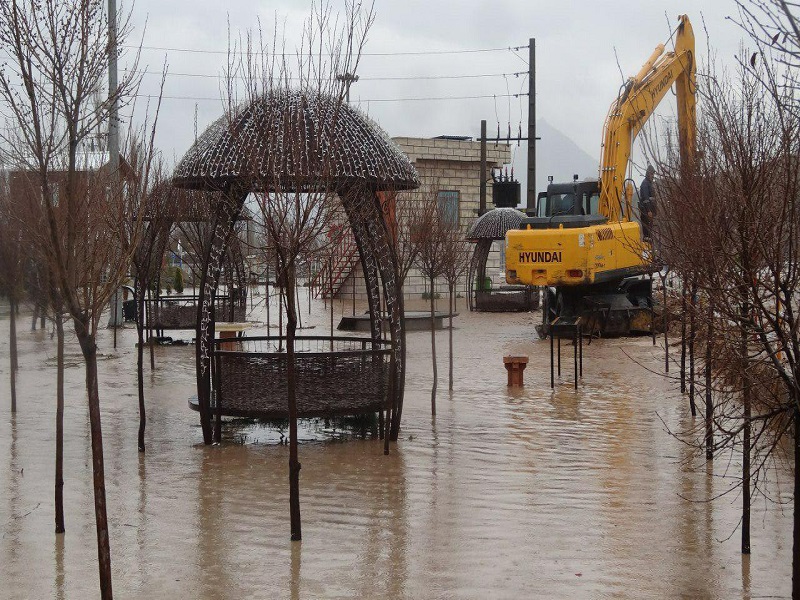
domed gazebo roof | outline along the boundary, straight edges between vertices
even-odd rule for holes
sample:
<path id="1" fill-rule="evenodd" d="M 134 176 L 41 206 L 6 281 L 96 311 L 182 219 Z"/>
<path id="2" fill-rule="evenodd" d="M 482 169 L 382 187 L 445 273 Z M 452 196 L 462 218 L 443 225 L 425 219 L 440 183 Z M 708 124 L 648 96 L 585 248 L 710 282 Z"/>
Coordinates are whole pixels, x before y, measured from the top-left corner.
<path id="1" fill-rule="evenodd" d="M 295 91 L 270 92 L 235 110 L 233 115 L 226 114 L 206 129 L 176 167 L 173 176 L 173 185 L 184 188 L 218 190 L 231 183 L 243 185 L 246 190 L 265 191 L 265 187 L 287 190 L 301 189 L 338 191 L 352 184 L 365 185 L 374 190 L 404 190 L 417 188 L 419 184 L 417 173 L 407 157 L 379 126 L 366 116 L 333 96 L 321 94 L 306 94 Z"/>
<path id="2" fill-rule="evenodd" d="M 486 212 L 475 220 L 472 224 L 466 236 L 467 239 L 472 241 L 485 240 L 500 240 L 505 238 L 507 230 L 519 228 L 526 215 L 520 211 L 514 208 L 496 208 Z"/>

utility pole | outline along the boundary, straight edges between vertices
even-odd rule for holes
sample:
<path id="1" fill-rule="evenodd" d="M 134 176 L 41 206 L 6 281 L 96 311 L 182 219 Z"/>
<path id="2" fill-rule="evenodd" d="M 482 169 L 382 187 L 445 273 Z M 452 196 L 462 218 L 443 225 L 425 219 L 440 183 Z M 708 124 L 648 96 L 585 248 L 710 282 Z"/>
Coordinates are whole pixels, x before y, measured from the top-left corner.
<path id="1" fill-rule="evenodd" d="M 119 166 L 119 140 L 118 117 L 118 98 L 117 89 L 118 85 L 117 48 L 117 13 L 116 0 L 108 0 L 108 30 L 109 42 L 108 51 L 109 73 L 109 94 L 111 101 L 109 112 L 108 146 L 109 156 L 109 165 L 113 176 L 118 176 Z"/>
<path id="2" fill-rule="evenodd" d="M 487 159 L 487 124 L 486 120 L 481 120 L 480 157 L 481 164 L 480 167 L 480 183 L 479 208 L 479 215 L 483 215 L 487 210 L 487 183 L 486 179 Z"/>
<path id="3" fill-rule="evenodd" d="M 108 0 L 108 32 L 109 96 L 111 100 L 109 111 L 108 138 L 109 165 L 111 176 L 115 179 L 119 177 L 119 135 L 118 106 L 117 27 L 117 5 L 116 0 Z M 116 348 L 116 328 L 122 324 L 122 304 L 119 297 L 119 288 L 113 296 L 109 326 L 114 328 L 114 348 Z"/>
<path id="4" fill-rule="evenodd" d="M 343 73 L 345 74 L 336 76 L 336 80 L 345 83 L 346 101 L 349 105 L 350 100 L 349 97 L 349 93 L 351 84 L 356 82 L 360 79 L 358 75 L 354 75 L 350 73 Z"/>
<path id="5" fill-rule="evenodd" d="M 527 192 L 526 205 L 527 211 L 535 211 L 537 194 L 536 185 L 536 98 L 536 89 L 535 48 L 535 38 L 529 38 L 529 86 L 528 95 L 529 99 L 528 114 L 528 134 L 527 139 L 528 161 Z"/>

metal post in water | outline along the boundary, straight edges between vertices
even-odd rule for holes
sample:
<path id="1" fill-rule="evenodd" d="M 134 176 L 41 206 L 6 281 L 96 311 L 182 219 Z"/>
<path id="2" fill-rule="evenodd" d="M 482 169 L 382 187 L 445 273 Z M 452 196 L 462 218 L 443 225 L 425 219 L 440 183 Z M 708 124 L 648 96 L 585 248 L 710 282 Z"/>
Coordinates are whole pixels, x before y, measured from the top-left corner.
<path id="1" fill-rule="evenodd" d="M 651 272 L 650 277 L 651 295 L 650 293 L 651 301 L 651 327 L 652 345 L 655 346 L 656 344 L 655 319 L 655 309 L 653 301 L 652 303 L 652 298 L 653 276 Z"/>
<path id="2" fill-rule="evenodd" d="M 558 362 L 558 376 L 561 377 L 561 339 L 560 335 L 556 337 L 558 340 L 557 344 L 557 348 L 558 354 L 557 352 Z"/>
<path id="3" fill-rule="evenodd" d="M 573 336 L 574 348 L 573 358 L 574 360 L 574 387 L 577 391 L 578 385 L 578 338 L 577 330 L 579 329 L 579 325 L 576 325 L 576 329 Z"/>
<path id="4" fill-rule="evenodd" d="M 555 388 L 554 387 L 554 331 L 551 325 L 550 332 L 550 369 L 551 389 Z"/>

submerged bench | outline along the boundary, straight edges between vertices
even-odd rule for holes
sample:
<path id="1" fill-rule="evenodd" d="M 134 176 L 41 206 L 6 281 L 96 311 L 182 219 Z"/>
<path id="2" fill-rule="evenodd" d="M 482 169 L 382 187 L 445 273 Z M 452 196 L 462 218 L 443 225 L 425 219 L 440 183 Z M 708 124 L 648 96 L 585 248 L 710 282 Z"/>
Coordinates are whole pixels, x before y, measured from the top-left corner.
<path id="1" fill-rule="evenodd" d="M 148 326 L 155 331 L 193 329 L 197 328 L 198 295 L 171 295 L 169 296 L 146 300 L 147 312 L 149 321 Z M 216 299 L 214 311 L 218 321 L 225 321 L 231 319 L 228 298 L 223 296 Z M 245 321 L 246 311 L 245 305 L 235 301 L 233 307 L 233 322 Z"/>
<path id="2" fill-rule="evenodd" d="M 295 339 L 298 416 L 302 418 L 353 415 L 380 411 L 386 407 L 389 392 L 391 348 L 389 341 L 376 341 L 361 337 L 317 337 L 303 336 Z M 212 376 L 212 414 L 267 419 L 288 419 L 288 365 L 285 338 L 274 336 L 237 338 L 239 349 L 222 349 L 223 340 L 214 340 Z"/>

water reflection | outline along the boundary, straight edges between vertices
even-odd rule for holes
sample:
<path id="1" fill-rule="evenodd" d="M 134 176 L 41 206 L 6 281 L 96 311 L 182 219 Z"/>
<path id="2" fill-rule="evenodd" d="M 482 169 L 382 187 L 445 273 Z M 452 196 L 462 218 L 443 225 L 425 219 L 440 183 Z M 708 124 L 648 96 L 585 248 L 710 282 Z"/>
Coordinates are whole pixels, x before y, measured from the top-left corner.
<path id="1" fill-rule="evenodd" d="M 299 543 L 288 543 L 288 448 L 281 444 L 232 443 L 201 449 L 203 457 L 198 478 L 196 528 L 204 533 L 197 547 L 197 566 L 200 572 L 200 590 L 228 590 L 231 594 L 248 596 L 256 592 L 255 583 L 270 574 L 271 585 L 287 591 L 290 597 L 299 597 L 302 590 L 325 589 L 319 573 L 344 568 L 351 574 L 349 591 L 358 597 L 373 597 L 390 592 L 399 597 L 404 586 L 406 539 L 403 458 L 394 454 L 385 457 L 379 440 L 360 441 L 360 426 L 346 443 L 340 426 L 335 426 L 335 438 L 301 445 L 301 506 L 304 540 Z M 240 423 L 239 436 L 245 435 L 250 440 L 274 436 L 264 424 L 250 424 L 258 433 L 253 435 Z M 308 569 L 301 569 L 307 555 L 312 557 Z M 305 422 L 305 432 L 321 432 Z M 342 562 L 350 553 L 349 561 Z"/>
<path id="2" fill-rule="evenodd" d="M 750 573 L 751 559 L 751 554 L 742 554 L 741 560 L 742 578 L 742 587 L 744 600 L 750 600 L 751 596 L 751 577 Z"/>
<path id="3" fill-rule="evenodd" d="M 55 571 L 55 580 L 56 598 L 59 600 L 63 600 L 65 597 L 64 582 L 65 584 L 65 561 L 64 534 L 55 535 L 54 559 L 56 568 Z"/>
<path id="4" fill-rule="evenodd" d="M 291 560 L 290 584 L 291 598 L 293 600 L 299 600 L 300 596 L 300 583 L 301 569 L 302 547 L 302 541 L 290 542 Z"/>

